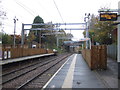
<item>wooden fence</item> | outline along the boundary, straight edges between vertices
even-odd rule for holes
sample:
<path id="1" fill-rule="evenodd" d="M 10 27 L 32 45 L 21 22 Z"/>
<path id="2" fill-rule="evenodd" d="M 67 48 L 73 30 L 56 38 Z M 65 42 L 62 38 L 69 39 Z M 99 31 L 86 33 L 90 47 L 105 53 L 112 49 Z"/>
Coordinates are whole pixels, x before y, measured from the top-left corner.
<path id="1" fill-rule="evenodd" d="M 88 65 L 90 68 L 90 69 L 94 70 L 92 69 L 106 69 L 107 67 L 107 47 L 104 45 L 101 45 L 97 46 L 91 46 L 91 49 L 83 49 L 82 51 L 82 55 L 86 61 Z"/>
<path id="2" fill-rule="evenodd" d="M 53 51 L 49 49 L 50 50 L 48 50 L 41 48 L 31 48 L 17 47 L 16 48 L 10 47 L 2 47 L 2 57 L 3 61 L 4 59 L 8 59 L 12 58 L 10 59 L 17 58 L 27 56 L 37 55 L 42 54 L 53 53 Z"/>
<path id="3" fill-rule="evenodd" d="M 3 47 L 2 48 L 29 48 L 29 46 L 27 45 L 19 45 L 21 44 L 15 45 L 15 47 L 14 46 L 14 45 L 5 44 L 1 46 Z"/>

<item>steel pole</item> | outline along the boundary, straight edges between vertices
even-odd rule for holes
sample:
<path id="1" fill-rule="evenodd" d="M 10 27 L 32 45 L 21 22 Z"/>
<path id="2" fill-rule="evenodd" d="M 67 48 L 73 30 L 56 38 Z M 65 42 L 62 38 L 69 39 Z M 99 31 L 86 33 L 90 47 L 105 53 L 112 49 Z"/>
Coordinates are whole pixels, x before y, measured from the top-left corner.
<path id="1" fill-rule="evenodd" d="M 88 30 L 87 21 L 86 24 L 86 38 L 88 38 Z M 88 41 L 86 41 L 86 49 L 88 49 Z"/>
<path id="2" fill-rule="evenodd" d="M 86 23 L 86 38 L 89 38 L 89 33 L 88 30 L 89 30 L 89 17 L 90 17 L 90 13 L 88 15 L 87 14 L 85 14 L 86 17 L 85 17 L 85 23 Z M 86 41 L 86 49 L 89 49 L 89 41 L 88 40 Z M 86 22 L 86 18 L 88 19 Z M 86 15 L 87 15 L 87 16 Z"/>
<path id="3" fill-rule="evenodd" d="M 118 62 L 120 62 L 120 24 L 118 24 Z M 118 22 L 120 22 L 120 15 L 119 17 L 120 13 L 120 2 L 119 0 L 118 7 Z"/>
<path id="4" fill-rule="evenodd" d="M 24 24 L 22 22 L 22 26 L 21 37 L 21 45 L 24 45 Z"/>
<path id="5" fill-rule="evenodd" d="M 118 77 L 120 80 L 120 24 L 118 24 L 118 51 L 117 55 L 118 67 Z M 118 3 L 118 22 L 120 22 L 120 0 Z"/>
<path id="6" fill-rule="evenodd" d="M 16 20 L 14 18 L 14 48 L 15 46 L 15 38 L 16 26 Z"/>
<path id="7" fill-rule="evenodd" d="M 57 34 L 56 37 L 56 42 L 57 48 L 58 50 L 59 43 L 59 39 Z"/>
<path id="8" fill-rule="evenodd" d="M 16 15 L 14 19 L 13 18 L 14 22 L 14 48 L 15 46 L 15 40 L 16 36 L 15 38 L 16 28 L 16 21 L 18 21 L 18 18 L 17 20 Z"/>

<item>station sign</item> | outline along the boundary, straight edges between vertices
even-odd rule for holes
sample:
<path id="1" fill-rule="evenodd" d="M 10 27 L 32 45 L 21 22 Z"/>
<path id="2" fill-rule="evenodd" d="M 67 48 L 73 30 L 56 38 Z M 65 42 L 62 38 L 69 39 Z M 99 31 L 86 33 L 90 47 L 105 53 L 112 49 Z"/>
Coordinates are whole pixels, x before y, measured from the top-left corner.
<path id="1" fill-rule="evenodd" d="M 100 21 L 116 21 L 117 19 L 117 13 L 100 13 Z"/>

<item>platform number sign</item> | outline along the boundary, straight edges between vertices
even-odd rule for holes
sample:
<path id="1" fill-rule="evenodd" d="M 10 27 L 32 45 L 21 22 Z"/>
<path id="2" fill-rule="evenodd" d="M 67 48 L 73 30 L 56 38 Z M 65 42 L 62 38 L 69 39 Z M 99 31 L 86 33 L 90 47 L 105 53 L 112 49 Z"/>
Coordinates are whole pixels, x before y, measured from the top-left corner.
<path id="1" fill-rule="evenodd" d="M 116 21 L 117 19 L 117 13 L 100 13 L 100 21 Z"/>

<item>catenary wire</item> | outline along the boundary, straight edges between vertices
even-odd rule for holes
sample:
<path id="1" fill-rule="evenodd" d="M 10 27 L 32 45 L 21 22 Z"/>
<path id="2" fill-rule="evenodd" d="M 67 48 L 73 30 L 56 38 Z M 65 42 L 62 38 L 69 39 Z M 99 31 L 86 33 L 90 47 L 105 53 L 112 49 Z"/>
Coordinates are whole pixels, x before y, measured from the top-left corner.
<path id="1" fill-rule="evenodd" d="M 63 23 L 64 21 L 61 14 L 55 1 L 56 0 L 53 0 L 55 6 L 59 14 L 62 21 Z"/>

